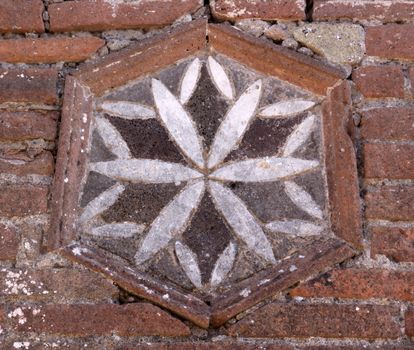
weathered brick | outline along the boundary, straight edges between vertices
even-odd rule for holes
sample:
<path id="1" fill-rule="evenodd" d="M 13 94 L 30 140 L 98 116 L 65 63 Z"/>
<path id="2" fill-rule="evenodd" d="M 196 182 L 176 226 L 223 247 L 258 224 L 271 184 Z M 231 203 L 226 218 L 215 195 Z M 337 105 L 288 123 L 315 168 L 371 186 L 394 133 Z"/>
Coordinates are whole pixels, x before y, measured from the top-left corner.
<path id="1" fill-rule="evenodd" d="M 399 315 L 399 308 L 393 306 L 371 305 L 362 305 L 358 306 L 352 305 L 324 304 L 289 304 L 271 303 L 257 310 L 229 328 L 229 334 L 233 336 L 267 338 L 294 337 L 292 338 L 315 337 L 338 338 L 359 338 L 370 339 L 385 338 L 394 339 L 400 337 L 400 328 L 396 320 Z"/>
<path id="2" fill-rule="evenodd" d="M 102 0 L 84 0 L 86 1 L 56 3 L 49 6 L 48 10 L 50 17 L 50 23 L 51 31 L 56 32 L 79 31 L 98 31 L 110 29 L 145 28 L 161 27 L 173 23 L 175 20 L 188 13 L 192 13 L 202 6 L 202 1 L 198 0 L 185 0 L 178 2 L 171 3 L 160 0 L 153 1 L 149 0 L 140 1 L 136 3 L 115 3 Z"/>
<path id="3" fill-rule="evenodd" d="M 414 177 L 414 146 L 405 144 L 388 144 L 368 143 L 363 146 L 363 153 L 365 178 L 377 178 L 400 179 L 409 179 Z"/>
<path id="4" fill-rule="evenodd" d="M 21 216 L 40 214 L 47 212 L 47 203 L 48 189 L 47 187 L 39 186 L 24 185 L 20 186 L 15 185 L 11 186 L 2 186 L 0 189 L 0 215 L 8 217 Z"/>
<path id="5" fill-rule="evenodd" d="M 44 32 L 44 25 L 42 17 L 42 14 L 44 10 L 44 6 L 42 0 L 2 0 L 0 3 L 0 33 L 14 32 L 14 33 L 37 32 Z"/>
<path id="6" fill-rule="evenodd" d="M 366 53 L 367 55 L 390 59 L 414 59 L 414 24 L 391 24 L 375 27 L 368 27 L 366 33 Z"/>
<path id="7" fill-rule="evenodd" d="M 392 0 L 381 1 L 380 5 L 376 2 L 371 0 L 361 0 L 357 2 L 353 2 L 340 0 L 314 0 L 313 20 L 333 20 L 337 19 L 360 20 L 378 20 L 385 23 L 389 22 L 404 21 L 412 21 L 414 17 L 414 4 L 406 1 Z"/>
<path id="8" fill-rule="evenodd" d="M 337 298 L 360 299 L 380 298 L 407 301 L 414 301 L 414 272 L 397 271 L 376 269 L 365 269 L 352 268 L 348 269 L 337 269 L 324 274 L 290 291 L 292 296 L 313 297 L 332 297 Z"/>
<path id="9" fill-rule="evenodd" d="M 10 300 L 39 301 L 56 302 L 94 302 L 115 300 L 118 295 L 118 290 L 110 281 L 91 271 L 66 268 L 58 268 L 60 269 L 24 270 L 9 269 L 0 272 L 0 297 L 6 297 Z"/>
<path id="10" fill-rule="evenodd" d="M 388 345 L 380 345 L 382 346 L 374 345 L 370 346 L 366 345 L 361 346 L 357 345 L 353 346 L 352 345 L 346 346 L 324 345 L 315 345 L 313 346 L 300 346 L 295 349 L 300 350 L 412 350 L 412 346 L 408 345 L 404 346 L 405 345 L 398 345 L 392 346 L 393 345 L 386 346 Z"/>
<path id="11" fill-rule="evenodd" d="M 289 19 L 290 20 L 301 20 L 305 19 L 305 2 L 278 0 L 269 1 L 265 0 L 254 1 L 244 0 L 227 1 L 225 0 L 218 0 L 211 2 L 211 9 L 214 17 L 220 20 L 235 20 L 251 18 L 267 20 Z"/>
<path id="12" fill-rule="evenodd" d="M 404 98 L 404 76 L 401 67 L 395 66 L 367 66 L 356 69 L 352 75 L 352 78 L 358 89 L 365 97 L 372 98 L 385 98 L 389 97 L 400 98 Z"/>
<path id="13" fill-rule="evenodd" d="M 190 330 L 185 324 L 171 316 L 160 308 L 147 303 L 135 303 L 122 305 L 108 304 L 56 304 L 24 306 L 19 307 L 10 305 L 9 314 L 19 309 L 23 312 L 23 316 L 11 317 L 12 328 L 20 332 L 28 332 L 43 333 L 73 336 L 91 336 L 116 334 L 120 336 L 159 336 L 174 337 L 190 335 Z"/>
<path id="14" fill-rule="evenodd" d="M 44 63 L 67 62 L 80 62 L 90 57 L 95 52 L 105 44 L 105 41 L 96 37 L 76 37 L 74 38 L 50 38 L 26 39 L 4 40 L 0 41 L 0 61 L 11 63 Z"/>
<path id="15" fill-rule="evenodd" d="M 414 94 L 414 67 L 410 67 L 409 71 L 409 75 L 411 84 L 411 90 L 413 96 Z"/>
<path id="16" fill-rule="evenodd" d="M 414 108 L 397 107 L 393 108 L 377 108 L 362 112 L 362 117 L 360 129 L 362 138 L 369 140 L 388 140 L 403 141 L 414 140 L 414 129 L 412 126 L 414 122 Z"/>
<path id="17" fill-rule="evenodd" d="M 59 112 L 49 111 L 17 111 L 13 112 L 7 111 L 0 111 L 0 141 L 10 141 L 34 139 L 39 138 L 47 140 L 55 140 L 57 133 L 57 120 L 59 116 Z"/>
<path id="18" fill-rule="evenodd" d="M 378 254 L 382 254 L 395 261 L 400 262 L 414 262 L 414 228 L 394 227 L 377 227 L 370 227 L 371 243 L 371 255 L 375 257 Z"/>
<path id="19" fill-rule="evenodd" d="M 204 343 L 192 342 L 169 343 L 169 344 L 164 343 L 160 343 L 144 344 L 139 346 L 139 350 L 261 350 L 294 350 L 293 346 L 285 345 L 278 345 L 260 342 L 255 344 L 249 343 L 243 343 L 235 341 L 221 342 L 208 342 Z M 125 344 L 122 348 L 122 350 L 137 350 L 136 344 Z"/>
<path id="20" fill-rule="evenodd" d="M 414 206 L 411 204 L 414 203 L 414 186 L 407 186 L 401 185 L 399 186 L 383 186 L 376 188 L 369 189 L 365 197 L 366 207 L 366 217 L 370 219 L 382 219 L 395 221 L 402 220 L 414 220 Z"/>
<path id="21" fill-rule="evenodd" d="M 0 224 L 0 260 L 15 260 L 20 240 L 15 228 L 10 226 L 11 225 Z"/>
<path id="22" fill-rule="evenodd" d="M 57 79 L 57 70 L 53 68 L 29 68 L 27 69 L 9 69 L 11 70 L 0 69 L 0 103 L 10 102 L 31 103 L 40 103 L 53 104 L 57 102 L 57 93 L 56 89 Z"/>
<path id="23" fill-rule="evenodd" d="M 412 307 L 408 309 L 405 314 L 405 331 L 408 336 L 413 337 L 414 337 L 414 307 L 413 309 Z"/>
<path id="24" fill-rule="evenodd" d="M 8 173 L 17 175 L 22 176 L 30 174 L 47 175 L 52 175 L 54 170 L 54 160 L 53 155 L 49 152 L 43 152 L 31 160 L 26 161 L 20 160 L 16 160 L 10 159 L 4 160 L 0 160 L 0 173 Z"/>

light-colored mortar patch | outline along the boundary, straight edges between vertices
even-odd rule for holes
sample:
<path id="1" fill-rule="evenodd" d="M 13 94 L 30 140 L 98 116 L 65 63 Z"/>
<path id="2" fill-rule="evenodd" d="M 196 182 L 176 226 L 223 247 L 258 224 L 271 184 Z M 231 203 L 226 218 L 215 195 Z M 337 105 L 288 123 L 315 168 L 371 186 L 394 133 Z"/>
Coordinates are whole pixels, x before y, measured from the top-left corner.
<path id="1" fill-rule="evenodd" d="M 334 63 L 355 65 L 361 61 L 365 52 L 365 32 L 362 26 L 353 24 L 349 24 L 343 23 L 339 24 L 317 23 L 303 25 L 293 33 L 295 39 L 301 43 Z"/>

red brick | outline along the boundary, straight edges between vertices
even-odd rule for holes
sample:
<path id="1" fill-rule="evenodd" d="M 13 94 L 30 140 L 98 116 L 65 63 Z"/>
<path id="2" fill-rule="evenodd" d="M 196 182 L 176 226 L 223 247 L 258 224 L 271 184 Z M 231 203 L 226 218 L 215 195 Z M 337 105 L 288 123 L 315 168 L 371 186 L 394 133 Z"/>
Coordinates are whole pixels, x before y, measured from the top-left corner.
<path id="1" fill-rule="evenodd" d="M 81 270 L 69 268 L 60 268 L 52 269 L 51 268 L 39 270 L 29 269 L 27 270 L 7 269 L 0 272 L 0 296 L 9 300 L 24 301 L 41 301 L 58 303 L 61 302 L 91 302 L 104 301 L 109 302 L 117 299 L 119 292 L 110 280 L 106 279 L 95 273 L 88 270 Z"/>
<path id="2" fill-rule="evenodd" d="M 413 337 L 414 337 L 414 308 L 410 308 L 406 311 L 405 316 L 405 331 L 408 336 Z"/>
<path id="3" fill-rule="evenodd" d="M 107 1 L 101 0 L 85 0 L 76 2 L 73 1 L 60 3 L 50 4 L 48 10 L 50 17 L 50 23 L 51 31 L 55 32 L 82 31 L 98 31 L 112 29 L 147 28 L 161 27 L 173 23 L 175 20 L 188 13 L 192 13 L 202 6 L 202 0 L 184 0 L 173 4 L 160 0 L 153 1 L 149 0 L 144 0 L 137 3 L 121 3 L 114 5 Z"/>
<path id="4" fill-rule="evenodd" d="M 414 59 L 414 24 L 389 24 L 389 25 L 373 27 L 368 27 L 366 31 L 366 53 L 367 55 L 390 59 Z"/>
<path id="5" fill-rule="evenodd" d="M 144 344 L 139 346 L 139 350 L 294 350 L 293 346 L 287 345 L 278 345 L 259 342 L 256 344 L 236 342 L 238 341 L 236 340 L 232 341 L 224 342 L 208 342 L 204 343 L 198 342 L 190 342 L 170 343 L 168 344 L 164 343 L 160 343 Z M 137 350 L 136 342 L 135 344 L 127 344 L 122 347 L 122 350 Z"/>
<path id="6" fill-rule="evenodd" d="M 37 32 L 44 32 L 44 25 L 42 15 L 44 8 L 42 0 L 0 0 L 0 33 L 14 32 L 14 33 Z"/>
<path id="7" fill-rule="evenodd" d="M 0 224 L 0 260 L 4 261 L 5 260 L 15 260 L 20 240 L 15 228 L 8 225 Z"/>
<path id="8" fill-rule="evenodd" d="M 55 140 L 57 133 L 57 120 L 59 116 L 59 112 L 39 111 L 26 111 L 22 112 L 18 111 L 14 112 L 4 111 L 0 111 L 0 141 L 10 141 L 34 139 L 40 138 L 47 140 Z"/>
<path id="9" fill-rule="evenodd" d="M 392 227 L 370 227 L 371 243 L 371 255 L 375 257 L 377 254 L 381 254 L 397 262 L 414 262 L 414 228 Z"/>
<path id="10" fill-rule="evenodd" d="M 48 188 L 44 187 L 27 185 L 16 186 L 2 186 L 0 189 L 0 215 L 8 217 L 42 214 L 47 212 L 47 204 Z"/>
<path id="11" fill-rule="evenodd" d="M 377 108 L 362 112 L 361 133 L 362 138 L 369 140 L 378 140 L 407 141 L 414 140 L 414 130 L 413 126 L 414 122 L 414 108 L 393 108 Z"/>
<path id="12" fill-rule="evenodd" d="M 388 144 L 368 143 L 363 146 L 363 153 L 365 178 L 369 178 L 408 179 L 414 178 L 414 145 L 400 144 Z"/>
<path id="13" fill-rule="evenodd" d="M 374 298 L 389 299 L 407 301 L 414 301 L 414 272 L 398 271 L 375 269 L 363 269 L 352 268 L 348 269 L 340 269 L 331 271 L 320 276 L 290 291 L 292 296 L 313 297 L 327 297 L 351 299 L 367 299 Z"/>
<path id="14" fill-rule="evenodd" d="M 394 339 L 400 337 L 400 328 L 396 320 L 399 316 L 399 307 L 376 305 L 369 305 L 317 304 L 291 304 L 271 303 L 257 310 L 229 328 L 229 335 L 236 336 L 262 338 L 279 338 L 283 337 L 296 338 L 314 337 L 337 338 L 357 338 L 370 339 L 385 338 Z"/>
<path id="15" fill-rule="evenodd" d="M 265 0 L 254 1 L 246 0 L 237 0 L 233 1 L 219 0 L 211 2 L 211 9 L 214 17 L 220 20 L 237 20 L 249 18 L 268 20 L 288 19 L 291 20 L 301 20 L 305 19 L 305 2 L 278 0 L 269 1 Z"/>
<path id="16" fill-rule="evenodd" d="M 186 336 L 190 335 L 190 330 L 184 323 L 174 318 L 158 307 L 145 303 L 135 303 L 133 304 L 118 305 L 112 304 L 53 304 L 34 306 L 36 305 L 20 307 L 23 312 L 24 316 L 17 317 L 12 317 L 11 321 L 14 329 L 20 332 L 25 332 L 29 331 L 37 333 L 45 333 L 79 337 L 82 336 L 89 336 L 110 335 L 115 334 L 121 336 L 158 336 L 173 337 Z M 9 309 L 12 312 L 19 307 L 10 306 Z M 26 322 L 18 322 L 22 317 L 26 318 Z"/>
<path id="17" fill-rule="evenodd" d="M 95 52 L 105 44 L 105 41 L 96 37 L 80 37 L 76 38 L 55 38 L 33 39 L 26 39 L 4 40 L 0 41 L 0 61 L 11 63 L 45 63 L 68 62 L 80 62 L 90 57 Z"/>
<path id="18" fill-rule="evenodd" d="M 0 103 L 10 102 L 31 103 L 40 103 L 53 104 L 57 102 L 57 93 L 56 89 L 57 81 L 57 70 L 53 68 L 29 68 L 27 69 L 9 69 L 11 70 L 0 69 Z"/>
<path id="19" fill-rule="evenodd" d="M 385 345 L 377 346 L 379 345 L 366 346 L 368 345 L 358 346 L 359 345 L 351 346 L 353 345 L 347 346 L 339 346 L 329 345 L 325 346 L 321 345 L 316 345 L 314 346 L 301 346 L 296 348 L 295 350 L 412 350 L 412 346 L 408 345 L 407 346 L 401 345 L 394 345 L 396 346 L 388 345 L 390 346 Z"/>
<path id="20" fill-rule="evenodd" d="M 414 4 L 403 1 L 393 0 L 383 1 L 379 4 L 371 0 L 364 0 L 353 3 L 341 0 L 314 0 L 313 20 L 333 20 L 337 19 L 360 20 L 378 20 L 385 23 L 389 22 L 404 21 L 412 21 L 414 17 Z"/>
<path id="21" fill-rule="evenodd" d="M 385 98 L 389 97 L 400 98 L 404 98 L 404 76 L 401 67 L 393 66 L 366 66 L 356 69 L 352 75 L 352 78 L 358 89 L 365 97 L 372 98 Z"/>
<path id="22" fill-rule="evenodd" d="M 414 206 L 412 205 L 414 202 L 414 186 L 405 186 L 402 185 L 398 186 L 382 186 L 378 188 L 369 189 L 365 197 L 366 207 L 366 217 L 370 219 L 382 219 L 395 221 L 414 220 Z"/>
<path id="23" fill-rule="evenodd" d="M 22 176 L 30 174 L 47 175 L 52 175 L 54 170 L 54 158 L 50 152 L 43 152 L 31 160 L 27 161 L 19 160 L 9 160 L 11 159 L 4 160 L 0 160 L 0 173 L 8 173 L 17 175 Z"/>
<path id="24" fill-rule="evenodd" d="M 413 96 L 414 94 L 414 67 L 410 67 L 409 71 L 409 75 L 411 84 L 411 90 Z"/>

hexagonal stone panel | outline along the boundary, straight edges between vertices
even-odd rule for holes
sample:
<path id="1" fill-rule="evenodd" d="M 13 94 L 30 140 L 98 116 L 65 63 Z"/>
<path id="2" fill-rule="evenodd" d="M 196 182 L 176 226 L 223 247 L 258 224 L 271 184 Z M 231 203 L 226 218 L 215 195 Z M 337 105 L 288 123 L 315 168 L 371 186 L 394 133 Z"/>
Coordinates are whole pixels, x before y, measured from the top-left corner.
<path id="1" fill-rule="evenodd" d="M 221 324 L 239 312 L 329 265 L 342 261 L 355 253 L 339 236 L 357 246 L 359 238 L 342 231 L 341 225 L 351 222 L 350 215 L 332 215 L 332 208 L 358 207 L 355 196 L 347 197 L 348 203 L 342 203 L 339 196 L 344 187 L 331 185 L 333 177 L 344 172 L 351 174 L 350 193 L 357 191 L 354 153 L 344 164 L 338 163 L 337 150 L 354 151 L 340 121 L 340 129 L 326 129 L 328 112 L 336 107 L 334 120 L 349 117 L 346 85 L 338 101 L 346 104 L 335 104 L 331 101 L 322 102 L 321 86 L 340 81 L 341 73 L 298 55 L 294 57 L 295 64 L 290 63 L 291 77 L 286 78 L 285 63 L 292 59 L 291 53 L 268 47 L 258 40 L 243 36 L 225 26 L 209 26 L 202 20 L 177 29 L 173 32 L 106 58 L 101 62 L 82 68 L 67 84 L 53 200 L 54 220 L 48 240 L 49 248 L 63 247 L 62 253 L 105 275 L 127 290 L 171 310 L 203 327 Z M 271 63 L 268 67 L 257 63 L 247 47 L 241 56 L 220 45 L 226 34 L 230 43 L 239 41 L 258 50 L 269 49 Z M 305 67 L 321 72 L 316 79 L 318 85 L 294 76 Z M 352 224 L 358 230 L 360 224 L 357 217 Z M 209 34 L 210 44 L 206 42 L 202 32 Z M 336 145 L 342 136 L 347 144 Z M 219 39 L 215 31 L 222 31 Z"/>

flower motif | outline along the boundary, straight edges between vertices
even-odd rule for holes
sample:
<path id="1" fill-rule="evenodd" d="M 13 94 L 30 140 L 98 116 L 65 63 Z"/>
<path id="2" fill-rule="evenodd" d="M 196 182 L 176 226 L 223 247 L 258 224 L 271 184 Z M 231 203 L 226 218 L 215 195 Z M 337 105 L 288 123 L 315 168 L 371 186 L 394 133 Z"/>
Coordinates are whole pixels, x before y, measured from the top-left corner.
<path id="1" fill-rule="evenodd" d="M 276 262 L 272 247 L 264 230 L 305 236 L 319 234 L 323 227 L 317 223 L 303 220 L 275 221 L 264 224 L 259 222 L 249 210 L 246 205 L 225 183 L 230 182 L 263 182 L 284 181 L 285 191 L 293 203 L 317 220 L 323 219 L 323 213 L 310 195 L 293 181 L 293 177 L 319 167 L 319 161 L 296 158 L 292 155 L 305 143 L 312 131 L 317 117 L 310 113 L 289 136 L 282 150 L 282 155 L 228 162 L 223 162 L 231 151 L 236 148 L 256 115 L 262 118 L 285 118 L 306 111 L 315 105 L 313 101 L 293 100 L 273 104 L 258 110 L 262 92 L 262 80 L 255 81 L 236 99 L 232 82 L 225 70 L 213 57 L 209 57 L 206 63 L 211 77 L 220 94 L 230 102 L 231 106 L 218 129 L 208 153 L 204 150 L 194 122 L 185 107 L 197 87 L 203 62 L 197 57 L 188 65 L 181 81 L 179 97 L 175 96 L 160 80 L 152 79 L 151 88 L 155 104 L 155 109 L 137 103 L 122 101 L 104 101 L 100 107 L 106 114 L 125 119 L 141 119 L 158 118 L 161 123 L 187 160 L 190 166 L 153 159 L 140 159 L 132 158 L 130 150 L 119 132 L 107 119 L 98 116 L 94 124 L 105 144 L 118 159 L 109 161 L 90 163 L 89 169 L 116 180 L 116 184 L 102 193 L 87 205 L 79 220 L 91 235 L 102 237 L 131 237 L 139 233 L 145 234 L 135 257 L 136 264 L 144 263 L 169 244 L 171 240 L 178 238 L 188 224 L 207 190 L 216 208 L 239 239 L 254 253 L 270 263 Z M 134 182 L 159 184 L 164 183 L 187 183 L 182 191 L 164 207 L 156 218 L 149 226 L 130 222 L 115 223 L 92 227 L 87 223 L 112 206 L 125 189 L 124 182 Z M 203 287 L 197 257 L 184 243 L 176 240 L 175 245 L 176 256 L 184 272 L 197 288 Z M 232 268 L 237 254 L 237 244 L 231 241 L 218 258 L 210 278 L 210 285 L 215 286 L 221 283 Z"/>

